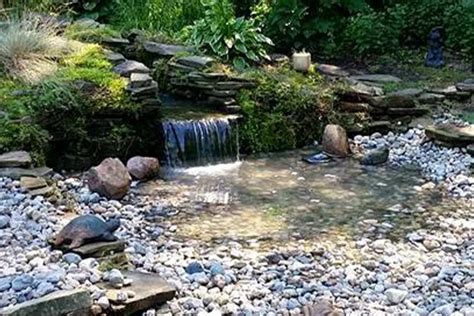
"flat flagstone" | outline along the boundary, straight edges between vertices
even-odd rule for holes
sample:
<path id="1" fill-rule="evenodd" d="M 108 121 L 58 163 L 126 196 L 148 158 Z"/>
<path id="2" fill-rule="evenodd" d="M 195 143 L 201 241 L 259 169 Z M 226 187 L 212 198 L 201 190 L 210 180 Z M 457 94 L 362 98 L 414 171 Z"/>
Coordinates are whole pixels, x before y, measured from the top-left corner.
<path id="1" fill-rule="evenodd" d="M 202 68 L 210 66 L 214 61 L 214 59 L 210 57 L 204 56 L 185 56 L 187 57 L 182 57 L 177 60 L 177 63 L 187 66 L 195 68 Z"/>
<path id="2" fill-rule="evenodd" d="M 176 291 L 176 289 L 162 278 L 156 274 L 136 272 L 122 271 L 124 278 L 132 280 L 132 284 L 121 289 L 116 289 L 106 283 L 101 283 L 98 286 L 106 290 L 106 296 L 112 298 L 117 297 L 117 293 L 121 292 L 132 291 L 136 295 L 132 298 L 128 298 L 123 304 L 115 305 L 111 305 L 110 309 L 107 313 L 107 315 L 131 315 L 145 311 L 151 308 L 156 307 L 174 298 Z"/>
<path id="3" fill-rule="evenodd" d="M 124 251 L 126 243 L 124 240 L 118 240 L 110 242 L 103 241 L 105 242 L 99 242 L 89 243 L 75 249 L 73 251 L 78 254 L 82 257 L 101 257 L 120 252 Z"/>
<path id="4" fill-rule="evenodd" d="M 444 126 L 440 127 L 432 126 L 426 127 L 425 131 L 427 136 L 443 145 L 458 146 L 464 147 L 469 145 L 474 144 L 474 126 L 470 126 L 461 128 L 453 126 Z"/>
<path id="5" fill-rule="evenodd" d="M 117 65 L 113 68 L 113 71 L 124 77 L 128 77 L 133 73 L 149 73 L 150 69 L 142 63 L 137 61 L 132 60 L 129 60 Z"/>
<path id="6" fill-rule="evenodd" d="M 366 75 L 352 76 L 349 78 L 354 79 L 360 81 L 365 81 L 375 83 L 398 83 L 402 81 L 401 79 L 392 75 L 382 74 L 368 74 Z"/>
<path id="7" fill-rule="evenodd" d="M 148 41 L 146 41 L 143 45 L 144 48 L 146 52 L 162 56 L 166 56 L 170 57 L 174 56 L 179 53 L 192 51 L 192 49 L 191 48 L 179 45 L 171 45 L 159 43 Z"/>
<path id="8" fill-rule="evenodd" d="M 45 179 L 38 177 L 30 177 L 24 176 L 26 177 L 21 177 L 20 182 L 21 187 L 25 189 L 30 190 L 46 187 L 48 186 L 48 185 Z"/>
<path id="9" fill-rule="evenodd" d="M 37 177 L 43 177 L 51 175 L 54 171 L 52 169 L 47 167 L 31 168 L 19 168 L 13 167 L 11 168 L 0 168 L 0 177 L 5 177 L 10 178 L 16 180 L 20 180 L 20 178 L 24 176 Z"/>
<path id="10" fill-rule="evenodd" d="M 345 77 L 349 76 L 349 73 L 341 68 L 337 66 L 328 64 L 320 64 L 317 66 L 317 70 L 321 73 L 330 76 L 341 77 Z"/>
<path id="11" fill-rule="evenodd" d="M 0 311 L 0 315 L 5 316 L 58 316 L 67 315 L 71 313 L 75 315 L 88 315 L 92 302 L 90 294 L 87 290 L 79 289 L 80 290 L 60 291 L 55 292 L 40 298 L 31 300 Z"/>
<path id="12" fill-rule="evenodd" d="M 145 73 L 132 73 L 130 76 L 130 85 L 129 85 L 131 89 L 145 87 L 151 85 L 153 79 L 152 78 L 149 74 Z"/>
<path id="13" fill-rule="evenodd" d="M 32 159 L 29 153 L 25 151 L 11 151 L 13 152 L 8 152 L 0 155 L 0 168 L 9 167 L 27 167 L 31 165 L 32 161 Z"/>

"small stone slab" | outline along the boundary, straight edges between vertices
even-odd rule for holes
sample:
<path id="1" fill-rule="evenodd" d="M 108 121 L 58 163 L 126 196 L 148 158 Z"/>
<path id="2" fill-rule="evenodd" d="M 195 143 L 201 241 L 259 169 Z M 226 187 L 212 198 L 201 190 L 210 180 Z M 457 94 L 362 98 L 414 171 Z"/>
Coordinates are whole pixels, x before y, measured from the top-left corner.
<path id="1" fill-rule="evenodd" d="M 456 88 L 458 91 L 465 92 L 474 93 L 474 82 L 466 81 L 464 82 L 463 82 L 456 84 Z"/>
<path id="2" fill-rule="evenodd" d="M 30 190 L 46 187 L 48 186 L 48 185 L 45 179 L 37 177 L 28 177 L 24 176 L 26 177 L 21 177 L 20 182 L 21 187 L 25 189 Z"/>
<path id="3" fill-rule="evenodd" d="M 146 99 L 153 98 L 157 97 L 158 90 L 158 86 L 157 82 L 153 81 L 152 82 L 149 86 L 139 88 L 129 89 L 131 97 L 134 100 Z"/>
<path id="4" fill-rule="evenodd" d="M 54 172 L 51 168 L 45 167 L 41 167 L 37 168 L 0 168 L 0 177 L 5 177 L 10 178 L 14 180 L 20 180 L 22 176 L 39 177 L 45 177 L 50 175 Z"/>
<path id="5" fill-rule="evenodd" d="M 126 59 L 122 54 L 110 51 L 109 51 L 105 53 L 105 55 L 108 61 L 115 65 L 122 63 L 126 61 Z"/>
<path id="6" fill-rule="evenodd" d="M 80 247 L 74 249 L 73 252 L 77 253 L 82 257 L 93 257 L 97 258 L 124 251 L 126 244 L 125 240 L 118 240 L 111 242 L 98 242 L 86 244 Z"/>
<path id="7" fill-rule="evenodd" d="M 107 297 L 116 297 L 118 292 L 123 291 L 132 291 L 136 294 L 135 297 L 128 299 L 123 305 L 111 305 L 110 309 L 107 313 L 107 315 L 133 315 L 140 312 L 145 311 L 151 308 L 156 307 L 174 298 L 176 291 L 176 289 L 162 278 L 156 274 L 143 273 L 139 272 L 131 272 L 127 271 L 122 273 L 126 279 L 130 279 L 133 281 L 131 285 L 121 289 L 114 289 L 111 285 L 104 283 L 99 284 L 99 287 L 106 289 L 106 293 Z"/>
<path id="8" fill-rule="evenodd" d="M 145 41 L 143 45 L 145 51 L 149 53 L 167 57 L 172 57 L 179 53 L 187 52 L 191 52 L 192 50 L 191 48 L 179 45 L 173 45 L 163 44 L 149 41 Z"/>
<path id="9" fill-rule="evenodd" d="M 317 70 L 321 73 L 330 76 L 341 77 L 345 77 L 349 76 L 349 73 L 341 68 L 337 66 L 328 64 L 320 64 L 317 66 Z"/>
<path id="10" fill-rule="evenodd" d="M 453 126 L 443 126 L 439 127 L 433 126 L 428 126 L 425 130 L 426 135 L 430 138 L 440 142 L 442 144 L 450 145 L 454 147 L 465 147 L 469 145 L 474 144 L 474 126 L 462 128 L 457 127 Z"/>
<path id="11" fill-rule="evenodd" d="M 52 194 L 54 190 L 52 187 L 46 186 L 48 187 L 36 188 L 38 189 L 29 190 L 28 194 L 29 193 L 32 196 L 40 196 L 38 195 L 44 196 L 48 196 Z"/>
<path id="12" fill-rule="evenodd" d="M 207 67 L 211 65 L 212 65 L 215 60 L 213 58 L 205 56 L 185 56 L 187 57 L 182 57 L 177 60 L 177 63 L 187 66 L 195 68 L 199 68 L 199 69 Z"/>
<path id="13" fill-rule="evenodd" d="M 133 73 L 149 73 L 150 69 L 142 63 L 132 60 L 128 60 L 124 62 L 120 64 L 119 64 L 113 68 L 113 71 L 124 77 L 128 77 Z"/>
<path id="14" fill-rule="evenodd" d="M 346 91 L 342 92 L 342 96 L 344 100 L 356 102 L 371 102 L 374 97 L 382 96 L 384 94 L 382 89 L 377 87 L 369 86 L 359 82 L 351 85 Z"/>
<path id="15" fill-rule="evenodd" d="M 383 74 L 366 74 L 368 75 L 353 76 L 349 78 L 354 79 L 359 81 L 363 81 L 383 84 L 384 83 L 398 83 L 402 81 L 400 78 L 391 75 Z"/>
<path id="16" fill-rule="evenodd" d="M 424 108 L 389 108 L 388 111 L 388 115 L 391 116 L 397 117 L 406 116 L 414 116 L 412 117 L 421 116 L 426 114 L 430 111 L 429 110 Z"/>
<path id="17" fill-rule="evenodd" d="M 25 151 L 11 151 L 13 152 L 8 152 L 0 155 L 0 168 L 19 167 L 27 167 L 31 165 L 32 161 L 32 159 L 29 153 Z"/>
<path id="18" fill-rule="evenodd" d="M 125 46 L 130 45 L 130 41 L 128 39 L 120 38 L 116 38 L 108 37 L 110 38 L 105 38 L 101 40 L 101 43 L 108 46 L 117 47 L 121 47 Z"/>
<path id="19" fill-rule="evenodd" d="M 148 74 L 144 73 L 132 73 L 130 76 L 130 83 L 129 85 L 131 89 L 145 87 L 151 85 L 152 81 L 152 77 Z"/>
<path id="20" fill-rule="evenodd" d="M 365 103 L 360 103 L 344 102 L 340 102 L 338 105 L 339 110 L 343 111 L 344 112 L 348 112 L 352 113 L 357 112 L 368 112 L 370 108 L 369 109 L 369 104 Z"/>
<path id="21" fill-rule="evenodd" d="M 92 304 L 91 296 L 87 290 L 79 289 L 81 290 L 59 291 L 52 293 L 40 298 L 31 300 L 0 311 L 0 315 L 5 316 L 60 316 L 72 313 L 75 315 L 87 315 Z"/>
<path id="22" fill-rule="evenodd" d="M 424 93 L 420 96 L 419 96 L 417 100 L 422 104 L 428 104 L 439 103 L 445 100 L 446 98 L 446 96 L 442 94 L 428 93 Z"/>

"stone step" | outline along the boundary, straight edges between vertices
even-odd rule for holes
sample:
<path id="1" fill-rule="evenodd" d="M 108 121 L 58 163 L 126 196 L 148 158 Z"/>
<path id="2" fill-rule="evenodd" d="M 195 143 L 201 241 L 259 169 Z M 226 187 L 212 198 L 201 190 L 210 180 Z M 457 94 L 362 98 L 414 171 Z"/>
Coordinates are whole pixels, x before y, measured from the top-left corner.
<path id="1" fill-rule="evenodd" d="M 130 77 L 129 88 L 129 89 L 133 89 L 146 87 L 151 85 L 153 80 L 151 76 L 149 74 L 145 73 L 131 73 Z"/>
<path id="2" fill-rule="evenodd" d="M 0 168 L 21 167 L 28 167 L 32 164 L 32 159 L 29 153 L 25 151 L 11 151 L 13 152 L 8 152 L 0 155 Z"/>
<path id="3" fill-rule="evenodd" d="M 80 290 L 60 291 L 54 292 L 43 297 L 25 302 L 6 309 L 0 310 L 0 315 L 5 316 L 25 316 L 29 315 L 33 316 L 49 316 L 78 315 L 89 315 L 89 312 L 92 302 L 89 292 L 87 290 L 79 289 Z"/>
<path id="4" fill-rule="evenodd" d="M 50 168 L 45 167 L 41 167 L 39 168 L 30 168 L 32 169 L 26 168 L 0 168 L 0 177 L 5 177 L 10 178 L 14 180 L 20 180 L 22 176 L 39 177 L 45 177 L 51 175 L 54 171 Z"/>
<path id="5" fill-rule="evenodd" d="M 78 253 L 81 257 L 85 258 L 89 257 L 93 257 L 97 258 L 106 256 L 124 251 L 126 244 L 125 240 L 116 240 L 118 241 L 106 242 L 108 241 L 97 242 L 86 244 L 74 249 L 73 252 Z"/>
<path id="6" fill-rule="evenodd" d="M 387 112 L 388 115 L 394 117 L 410 116 L 415 117 L 424 115 L 430 112 L 428 111 L 430 110 L 423 108 L 389 108 Z"/>
<path id="7" fill-rule="evenodd" d="M 165 57 L 172 57 L 179 53 L 191 52 L 192 50 L 191 48 L 180 45 L 173 45 L 158 43 L 150 41 L 146 41 L 143 45 L 144 50 L 148 53 Z"/>
<path id="8" fill-rule="evenodd" d="M 370 107 L 369 104 L 365 103 L 342 102 L 341 102 L 337 105 L 337 106 L 340 111 L 352 113 L 355 112 L 369 112 Z"/>
<path id="9" fill-rule="evenodd" d="M 214 62 L 215 61 L 213 58 L 205 56 L 185 56 L 187 57 L 182 57 L 177 59 L 176 63 L 190 67 L 201 69 L 204 68 L 211 66 Z"/>
<path id="10" fill-rule="evenodd" d="M 29 177 L 23 176 L 25 177 L 21 177 L 20 182 L 21 187 L 27 190 L 32 190 L 47 187 L 48 185 L 45 179 L 38 177 Z"/>
<path id="11" fill-rule="evenodd" d="M 133 281 L 131 285 L 123 288 L 124 289 L 116 289 L 106 283 L 102 283 L 97 286 L 106 290 L 106 296 L 112 298 L 117 297 L 117 294 L 122 291 L 131 291 L 135 293 L 135 297 L 127 299 L 124 303 L 117 305 L 112 304 L 107 312 L 107 315 L 121 316 L 126 315 L 134 315 L 160 305 L 174 298 L 176 291 L 176 289 L 162 278 L 156 274 L 126 271 L 122 273 L 126 279 L 130 279 Z"/>
<path id="12" fill-rule="evenodd" d="M 124 62 L 117 65 L 113 68 L 113 71 L 124 77 L 129 77 L 133 73 L 150 73 L 150 69 L 142 63 L 137 61 L 132 60 L 128 60 Z"/>
<path id="13" fill-rule="evenodd" d="M 425 128 L 426 135 L 431 139 L 438 141 L 440 144 L 451 147 L 465 147 L 469 145 L 474 144 L 474 126 L 462 128 L 451 126 L 443 126 L 439 127 L 433 126 L 429 126 Z"/>

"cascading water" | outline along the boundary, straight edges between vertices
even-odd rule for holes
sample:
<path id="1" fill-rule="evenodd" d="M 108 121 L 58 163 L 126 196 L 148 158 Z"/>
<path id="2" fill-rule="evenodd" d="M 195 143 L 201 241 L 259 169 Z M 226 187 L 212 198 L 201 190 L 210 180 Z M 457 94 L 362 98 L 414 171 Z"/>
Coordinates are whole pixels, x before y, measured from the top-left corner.
<path id="1" fill-rule="evenodd" d="M 200 166 L 219 163 L 230 162 L 238 160 L 238 130 L 236 117 L 229 116 L 220 118 L 209 118 L 197 120 L 168 120 L 163 122 L 165 153 L 165 161 L 167 165 L 171 167 Z"/>

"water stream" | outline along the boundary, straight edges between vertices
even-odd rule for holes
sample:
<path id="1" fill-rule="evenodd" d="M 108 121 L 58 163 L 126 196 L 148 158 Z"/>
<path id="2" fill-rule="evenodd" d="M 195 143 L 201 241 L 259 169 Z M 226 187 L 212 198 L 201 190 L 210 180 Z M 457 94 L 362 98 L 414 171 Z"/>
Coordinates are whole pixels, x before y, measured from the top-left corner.
<path id="1" fill-rule="evenodd" d="M 200 166 L 220 163 L 231 162 L 238 160 L 238 127 L 236 121 L 236 117 L 230 116 L 185 120 L 177 120 L 173 119 L 163 122 L 163 126 L 165 141 L 165 161 L 166 165 L 171 167 L 194 166 Z"/>

